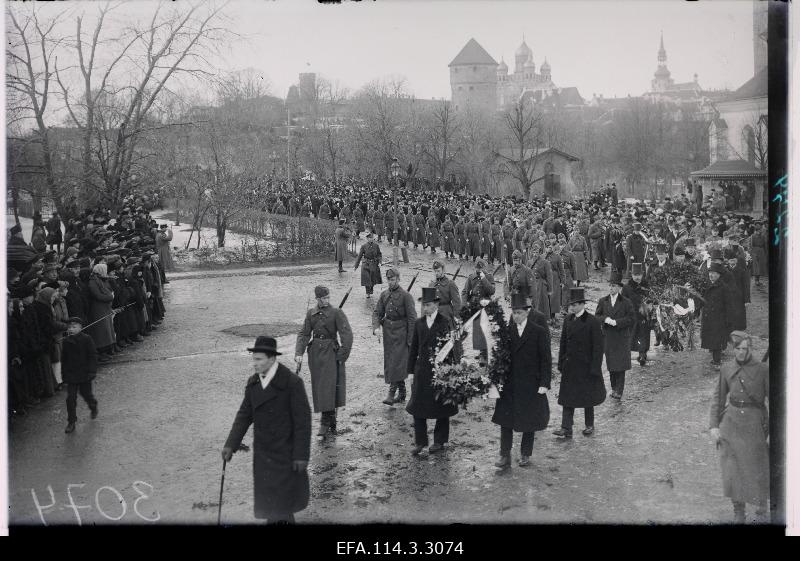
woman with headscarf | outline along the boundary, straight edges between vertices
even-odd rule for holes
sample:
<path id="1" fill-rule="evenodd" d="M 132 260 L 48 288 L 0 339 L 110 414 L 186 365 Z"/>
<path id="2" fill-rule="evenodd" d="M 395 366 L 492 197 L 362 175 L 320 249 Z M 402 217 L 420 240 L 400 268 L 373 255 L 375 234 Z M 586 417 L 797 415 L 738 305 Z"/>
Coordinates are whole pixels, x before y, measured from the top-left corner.
<path id="1" fill-rule="evenodd" d="M 84 329 L 92 338 L 99 355 L 98 362 L 106 362 L 110 359 L 116 339 L 114 332 L 112 303 L 114 299 L 114 294 L 108 283 L 106 264 L 95 264 L 88 285 L 90 295 L 89 308 L 89 326 Z"/>
<path id="2" fill-rule="evenodd" d="M 724 495 L 732 500 L 736 523 L 745 524 L 745 505 L 749 503 L 757 507 L 756 514 L 760 522 L 766 522 L 766 508 L 769 492 L 768 413 L 766 404 L 769 394 L 769 363 L 758 361 L 752 354 L 752 337 L 744 331 L 733 331 L 729 338 L 734 347 L 734 361 L 725 365 L 721 370 L 710 412 L 710 431 L 719 451 Z"/>

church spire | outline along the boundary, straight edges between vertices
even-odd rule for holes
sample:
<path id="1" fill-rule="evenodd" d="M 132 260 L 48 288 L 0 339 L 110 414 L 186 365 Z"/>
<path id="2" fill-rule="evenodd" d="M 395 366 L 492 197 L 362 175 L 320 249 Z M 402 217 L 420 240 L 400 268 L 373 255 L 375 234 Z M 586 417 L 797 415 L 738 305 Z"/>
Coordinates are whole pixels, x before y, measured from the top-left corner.
<path id="1" fill-rule="evenodd" d="M 664 45 L 663 36 L 663 32 L 662 30 L 660 40 L 660 47 L 658 53 L 658 62 L 662 65 L 666 64 L 667 57 Z"/>

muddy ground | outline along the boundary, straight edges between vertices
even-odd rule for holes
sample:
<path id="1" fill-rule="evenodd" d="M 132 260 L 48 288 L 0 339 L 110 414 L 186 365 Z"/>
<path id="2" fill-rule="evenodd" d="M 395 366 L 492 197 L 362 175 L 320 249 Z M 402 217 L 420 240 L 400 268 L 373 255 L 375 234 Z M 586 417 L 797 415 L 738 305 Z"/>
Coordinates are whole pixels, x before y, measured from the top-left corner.
<path id="1" fill-rule="evenodd" d="M 166 290 L 167 317 L 158 332 L 100 369 L 95 388 L 101 415 L 92 421 L 85 403 L 79 401 L 77 431 L 67 436 L 65 393 L 40 405 L 26 417 L 12 419 L 10 437 L 10 521 L 14 523 L 80 523 L 143 523 L 153 519 L 171 523 L 216 523 L 221 467 L 220 453 L 251 371 L 248 348 L 264 323 L 278 340 L 283 362 L 291 366 L 296 333 L 317 284 L 329 285 L 335 304 L 352 284 L 356 285 L 345 308 L 356 336 L 348 365 L 348 406 L 339 411 L 340 436 L 312 444 L 310 470 L 312 493 L 309 508 L 296 516 L 300 523 L 433 522 L 534 523 L 720 523 L 732 520 L 730 503 L 722 496 L 717 455 L 707 432 L 710 396 L 718 373 L 710 369 L 708 351 L 650 353 L 652 364 L 641 368 L 634 360 L 622 403 L 610 399 L 596 409 L 596 434 L 587 438 L 576 431 L 573 441 L 559 442 L 550 432 L 559 426 L 561 410 L 557 404 L 558 374 L 549 395 L 552 413 L 549 430 L 536 434 L 533 461 L 527 469 L 516 466 L 519 438 L 515 440 L 514 468 L 499 475 L 493 466 L 499 447 L 499 428 L 490 422 L 493 401 L 476 401 L 452 419 L 450 445 L 443 455 L 412 457 L 413 421 L 403 408 L 381 404 L 385 394 L 380 347 L 371 333 L 370 318 L 375 299 L 367 301 L 350 258 L 347 273 L 337 273 L 334 263 L 223 271 L 174 273 Z M 252 454 L 239 451 L 227 468 L 222 516 L 225 523 L 252 523 Z M 753 303 L 748 306 L 748 327 L 756 337 L 755 352 L 760 357 L 767 345 L 767 293 L 753 287 Z M 417 266 L 431 267 L 431 253 L 411 250 L 411 264 L 400 267 L 406 285 Z M 601 276 L 592 270 L 588 295 L 595 300 L 606 290 L 607 268 Z M 413 290 L 415 298 L 434 275 L 423 271 Z M 309 372 L 304 364 L 302 375 L 310 392 Z M 582 411 L 576 412 L 577 428 L 582 428 Z M 554 332 L 553 353 L 557 357 L 558 336 Z M 384 243 L 385 261 L 392 250 Z"/>

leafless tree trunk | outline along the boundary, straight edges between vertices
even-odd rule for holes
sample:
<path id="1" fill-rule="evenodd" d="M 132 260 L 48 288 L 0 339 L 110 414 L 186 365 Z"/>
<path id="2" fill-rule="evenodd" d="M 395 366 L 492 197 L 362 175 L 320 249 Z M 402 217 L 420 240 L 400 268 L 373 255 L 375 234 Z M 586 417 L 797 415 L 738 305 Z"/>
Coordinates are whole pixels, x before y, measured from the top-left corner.
<path id="1" fill-rule="evenodd" d="M 511 149 L 512 157 L 505 156 L 502 152 L 498 152 L 498 157 L 504 165 L 501 172 L 509 175 L 519 182 L 521 190 L 526 199 L 531 199 L 531 187 L 536 179 L 535 175 L 536 161 L 543 138 L 543 115 L 530 103 L 520 100 L 504 114 L 504 121 L 507 144 Z"/>
<path id="2" fill-rule="evenodd" d="M 49 100 L 51 80 L 54 74 L 53 59 L 62 41 L 54 37 L 54 28 L 62 14 L 58 14 L 48 20 L 40 21 L 35 7 L 21 9 L 16 6 L 8 6 L 6 11 L 10 24 L 7 29 L 6 70 L 6 87 L 13 98 L 20 101 L 24 98 L 29 105 L 17 106 L 21 113 L 34 119 L 36 125 L 35 132 L 36 142 L 41 145 L 44 173 L 48 192 L 53 200 L 57 210 L 64 216 L 63 197 L 56 180 L 53 167 L 51 147 L 47 127 L 44 120 Z"/>

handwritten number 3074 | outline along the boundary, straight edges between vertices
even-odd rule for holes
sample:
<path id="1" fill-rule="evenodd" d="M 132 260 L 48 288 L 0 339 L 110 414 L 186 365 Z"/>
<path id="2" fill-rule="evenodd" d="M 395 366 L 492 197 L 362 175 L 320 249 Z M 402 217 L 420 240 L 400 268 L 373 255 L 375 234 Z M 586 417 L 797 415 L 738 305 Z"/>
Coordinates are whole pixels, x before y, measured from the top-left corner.
<path id="1" fill-rule="evenodd" d="M 782 228 L 776 227 L 773 230 L 773 245 L 776 246 L 780 244 L 781 238 L 780 233 Z M 788 228 L 783 228 L 783 238 L 788 237 Z"/>

